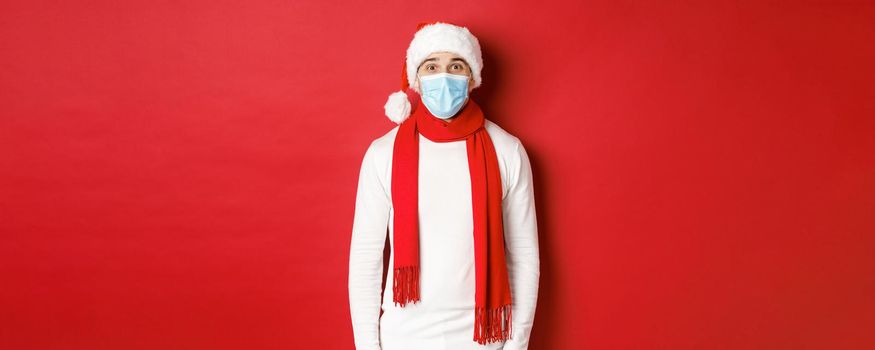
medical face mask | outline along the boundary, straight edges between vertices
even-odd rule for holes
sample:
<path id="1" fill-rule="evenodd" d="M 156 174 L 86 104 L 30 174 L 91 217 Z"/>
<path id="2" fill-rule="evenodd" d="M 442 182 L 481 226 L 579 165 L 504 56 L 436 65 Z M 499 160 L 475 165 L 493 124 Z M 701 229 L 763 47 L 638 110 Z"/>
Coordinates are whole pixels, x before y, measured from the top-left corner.
<path id="1" fill-rule="evenodd" d="M 443 119 L 447 119 L 455 115 L 462 107 L 468 96 L 468 83 L 469 79 L 468 76 L 445 73 L 439 73 L 419 77 L 420 81 L 421 99 L 423 103 L 432 114 L 437 117 Z"/>

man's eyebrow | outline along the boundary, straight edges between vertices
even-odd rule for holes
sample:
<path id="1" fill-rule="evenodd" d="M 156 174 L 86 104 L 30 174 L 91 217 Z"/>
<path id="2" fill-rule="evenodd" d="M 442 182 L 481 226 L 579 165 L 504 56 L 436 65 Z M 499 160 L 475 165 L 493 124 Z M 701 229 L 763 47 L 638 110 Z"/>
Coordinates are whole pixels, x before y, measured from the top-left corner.
<path id="1" fill-rule="evenodd" d="M 464 59 L 460 58 L 453 58 L 449 61 L 453 62 L 456 61 L 460 61 L 464 63 L 467 63 Z M 433 61 L 437 61 L 438 58 L 436 57 L 432 57 L 434 58 L 425 59 L 423 62 Z"/>

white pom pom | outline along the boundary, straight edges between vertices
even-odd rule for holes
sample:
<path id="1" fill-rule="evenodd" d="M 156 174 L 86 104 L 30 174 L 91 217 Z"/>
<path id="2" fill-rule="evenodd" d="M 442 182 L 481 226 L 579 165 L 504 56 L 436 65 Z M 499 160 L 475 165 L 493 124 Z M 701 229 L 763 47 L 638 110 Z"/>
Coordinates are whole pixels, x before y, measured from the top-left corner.
<path id="1" fill-rule="evenodd" d="M 411 105 L 406 93 L 403 91 L 396 91 L 389 96 L 384 106 L 385 113 L 388 118 L 397 124 L 400 124 L 409 117 L 411 110 Z"/>

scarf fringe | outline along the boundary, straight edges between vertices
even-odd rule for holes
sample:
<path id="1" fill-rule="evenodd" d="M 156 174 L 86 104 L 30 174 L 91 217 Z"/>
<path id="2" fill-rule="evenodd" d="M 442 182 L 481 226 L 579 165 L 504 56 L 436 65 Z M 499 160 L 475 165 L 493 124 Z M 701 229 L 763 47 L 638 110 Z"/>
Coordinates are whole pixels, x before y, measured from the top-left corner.
<path id="1" fill-rule="evenodd" d="M 420 270 L 418 265 L 414 265 L 412 266 L 408 266 L 396 268 L 394 270 L 393 281 L 393 299 L 396 305 L 400 304 L 401 307 L 405 306 L 408 302 L 416 302 L 420 300 L 419 287 L 419 274 Z"/>
<path id="2" fill-rule="evenodd" d="M 506 341 L 512 337 L 512 310 L 511 303 L 497 308 L 487 310 L 485 307 L 477 307 L 475 313 L 474 341 L 478 342 L 481 345 L 492 342 Z"/>

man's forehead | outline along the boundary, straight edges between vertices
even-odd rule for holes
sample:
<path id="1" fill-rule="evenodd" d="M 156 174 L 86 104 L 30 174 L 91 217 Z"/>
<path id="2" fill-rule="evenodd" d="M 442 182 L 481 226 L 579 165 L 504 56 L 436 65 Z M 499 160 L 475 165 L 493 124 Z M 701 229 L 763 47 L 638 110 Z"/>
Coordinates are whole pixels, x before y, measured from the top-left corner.
<path id="1" fill-rule="evenodd" d="M 462 58 L 457 56 L 455 57 L 451 57 L 450 60 L 451 62 L 456 61 L 464 62 L 466 61 Z M 440 58 L 438 57 L 432 57 L 424 60 L 423 62 L 432 61 L 436 61 Z"/>

